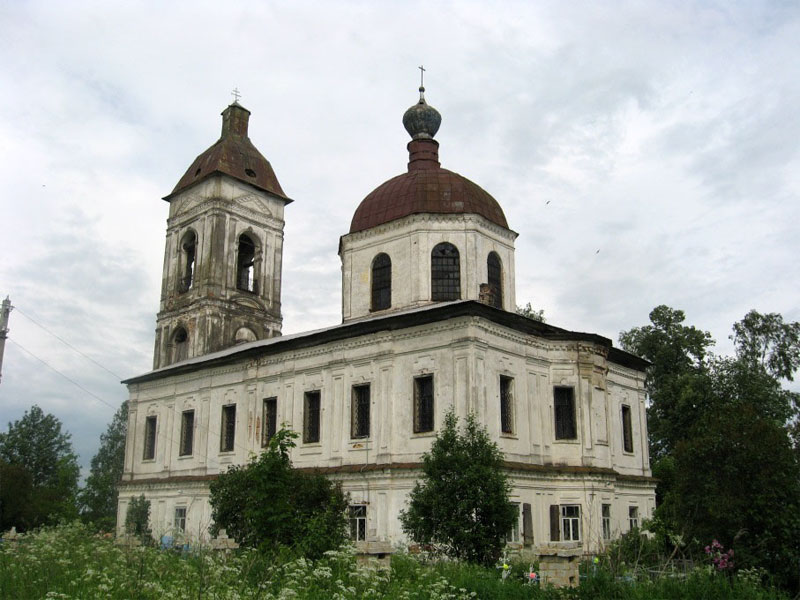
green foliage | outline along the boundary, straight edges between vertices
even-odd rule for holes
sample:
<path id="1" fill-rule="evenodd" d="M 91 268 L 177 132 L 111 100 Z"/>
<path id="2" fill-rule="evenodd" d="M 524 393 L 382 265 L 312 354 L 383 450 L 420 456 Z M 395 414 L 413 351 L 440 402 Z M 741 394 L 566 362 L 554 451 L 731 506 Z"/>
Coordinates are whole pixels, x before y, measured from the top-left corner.
<path id="1" fill-rule="evenodd" d="M 5 465 L 0 471 L 0 476 L 7 475 L 21 484 L 20 495 L 29 499 L 25 507 L 13 509 L 13 515 L 2 508 L 0 530 L 14 525 L 21 531 L 62 519 L 74 518 L 77 514 L 76 497 L 80 472 L 76 456 L 73 451 L 69 433 L 62 432 L 60 421 L 52 415 L 45 413 L 35 404 L 20 419 L 9 424 L 7 433 L 0 433 L 0 461 Z M 0 488 L 5 487 L 5 483 L 1 482 Z M 22 470 L 28 474 L 23 476 Z"/>
<path id="2" fill-rule="evenodd" d="M 760 365 L 773 377 L 793 380 L 793 375 L 800 365 L 800 322 L 784 323 L 782 315 L 775 313 L 761 314 L 752 309 L 742 320 L 734 325 L 734 333 L 731 337 L 734 341 L 737 351 L 737 355 L 748 363 Z"/>
<path id="3" fill-rule="evenodd" d="M 444 426 L 437 435 L 429 453 L 423 455 L 422 476 L 410 494 L 408 509 L 401 512 L 400 518 L 404 531 L 417 543 L 439 545 L 444 553 L 451 557 L 479 564 L 491 565 L 498 559 L 505 543 L 505 537 L 517 516 L 515 507 L 508 501 L 509 485 L 502 467 L 503 455 L 471 413 L 467 418 L 464 430 L 459 430 L 457 416 L 451 411 L 446 416 Z"/>
<path id="4" fill-rule="evenodd" d="M 212 513 L 215 530 L 225 528 L 228 535 L 244 546 L 276 550 L 282 547 L 288 547 L 305 556 L 314 558 L 322 556 L 325 552 L 339 547 L 346 539 L 346 511 L 348 500 L 339 486 L 321 475 L 302 472 L 293 469 L 288 455 L 298 434 L 282 428 L 273 437 L 266 451 L 245 466 L 233 466 L 210 485 Z"/>
<path id="5" fill-rule="evenodd" d="M 518 305 L 515 312 L 520 315 L 540 322 L 545 322 L 546 320 L 544 316 L 544 309 L 537 310 L 533 309 L 529 301 L 525 306 Z"/>
<path id="6" fill-rule="evenodd" d="M 150 509 L 150 501 L 146 499 L 143 494 L 138 497 L 133 497 L 128 506 L 125 521 L 125 529 L 128 534 L 136 536 L 144 542 L 150 542 L 151 538 L 151 530 L 149 525 Z"/>
<path id="7" fill-rule="evenodd" d="M 112 531 L 115 527 L 118 494 L 117 485 L 121 479 L 124 466 L 124 458 L 127 429 L 128 404 L 126 400 L 115 413 L 105 433 L 100 436 L 100 447 L 91 462 L 90 473 L 86 480 L 85 486 L 79 493 L 82 518 L 99 530 Z"/>

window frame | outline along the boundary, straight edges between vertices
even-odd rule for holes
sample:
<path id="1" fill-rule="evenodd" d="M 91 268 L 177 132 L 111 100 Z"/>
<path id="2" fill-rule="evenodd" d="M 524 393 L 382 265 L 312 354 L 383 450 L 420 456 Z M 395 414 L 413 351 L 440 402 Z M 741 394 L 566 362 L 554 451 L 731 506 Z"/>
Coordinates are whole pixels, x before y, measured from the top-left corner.
<path id="1" fill-rule="evenodd" d="M 351 439 L 366 439 L 370 437 L 371 399 L 371 394 L 370 383 L 353 385 L 351 389 Z"/>
<path id="2" fill-rule="evenodd" d="M 638 529 L 639 525 L 639 507 L 635 505 L 629 506 L 628 515 L 629 526 L 629 530 Z"/>
<path id="3" fill-rule="evenodd" d="M 262 425 L 261 446 L 264 447 L 268 446 L 271 439 L 277 431 L 277 396 L 264 398 L 262 402 Z"/>
<path id="4" fill-rule="evenodd" d="M 194 428 L 194 422 L 195 410 L 193 409 L 183 410 L 181 414 L 181 429 L 179 441 L 179 449 L 178 453 L 179 457 L 192 456 L 193 454 Z"/>
<path id="5" fill-rule="evenodd" d="M 500 410 L 500 433 L 506 435 L 515 435 L 515 414 L 514 391 L 514 377 L 500 374 L 499 378 Z"/>
<path id="6" fill-rule="evenodd" d="M 611 518 L 611 504 L 603 503 L 601 506 L 602 537 L 603 541 L 607 541 L 611 540 L 612 525 Z"/>
<path id="7" fill-rule="evenodd" d="M 460 253 L 457 247 L 449 242 L 441 242 L 433 247 L 430 254 L 431 266 L 431 301 L 451 301 L 461 299 L 461 286 Z"/>
<path id="8" fill-rule="evenodd" d="M 365 503 L 356 503 L 348 505 L 348 522 L 350 533 L 350 539 L 354 542 L 366 542 L 367 538 L 367 519 L 368 505 Z"/>
<path id="9" fill-rule="evenodd" d="M 316 444 L 321 442 L 321 413 L 322 409 L 321 400 L 321 390 L 309 390 L 304 393 L 303 432 L 303 444 Z"/>
<path id="10" fill-rule="evenodd" d="M 370 311 L 376 311 L 391 309 L 392 299 L 392 263 L 391 258 L 387 253 L 381 252 L 374 257 L 371 267 L 370 294 Z"/>
<path id="11" fill-rule="evenodd" d="M 186 534 L 186 525 L 188 510 L 186 506 L 176 506 L 174 510 L 173 527 L 173 532 L 180 534 Z M 179 511 L 183 511 L 181 515 L 179 515 Z"/>
<path id="12" fill-rule="evenodd" d="M 566 542 L 581 542 L 581 504 L 562 504 L 560 507 L 560 525 L 561 541 Z M 572 509 L 576 509 L 577 514 L 566 514 Z"/>
<path id="13" fill-rule="evenodd" d="M 414 377 L 413 384 L 413 408 L 412 412 L 413 430 L 413 434 L 425 434 L 435 431 L 435 390 L 433 374 L 425 374 Z M 422 388 L 429 384 L 430 388 L 428 394 L 423 395 L 426 390 Z"/>
<path id="14" fill-rule="evenodd" d="M 553 390 L 554 437 L 556 441 L 574 441 L 578 439 L 577 410 L 575 396 L 575 388 L 571 386 L 554 386 Z M 558 398 L 560 394 L 567 394 L 567 397 Z M 568 403 L 563 402 L 567 399 Z"/>
<path id="15" fill-rule="evenodd" d="M 510 530 L 506 533 L 505 540 L 506 544 L 516 544 L 520 543 L 520 502 L 510 502 L 515 507 L 516 511 L 516 517 L 514 521 Z"/>
<path id="16" fill-rule="evenodd" d="M 623 404 L 621 407 L 622 433 L 623 451 L 632 454 L 634 453 L 633 435 L 632 424 L 632 410 L 630 405 Z"/>
<path id="17" fill-rule="evenodd" d="M 235 451 L 236 419 L 236 403 L 223 405 L 221 411 L 220 448 L 220 453 L 231 452 Z"/>
<path id="18" fill-rule="evenodd" d="M 158 420 L 157 415 L 149 415 L 145 417 L 145 425 L 142 460 L 145 461 L 154 461 L 156 457 L 157 433 L 157 424 Z"/>

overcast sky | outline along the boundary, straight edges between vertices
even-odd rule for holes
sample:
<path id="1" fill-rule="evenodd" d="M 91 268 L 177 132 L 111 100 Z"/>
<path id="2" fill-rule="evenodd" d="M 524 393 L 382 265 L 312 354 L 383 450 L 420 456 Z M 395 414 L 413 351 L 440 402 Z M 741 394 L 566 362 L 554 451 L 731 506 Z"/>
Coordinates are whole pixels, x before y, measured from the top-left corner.
<path id="1" fill-rule="evenodd" d="M 339 241 L 360 201 L 383 181 L 406 170 L 408 137 L 401 124 L 402 113 L 418 99 L 419 64 L 426 66 L 426 98 L 444 116 L 438 138 L 442 165 L 478 183 L 499 201 L 516 232 L 517 300 L 544 309 L 548 322 L 570 329 L 595 332 L 617 341 L 619 331 L 647 323 L 650 310 L 659 303 L 686 310 L 687 321 L 713 333 L 720 354 L 730 352 L 730 326 L 752 308 L 797 320 L 800 243 L 800 5 L 796 2 L 374 2 L 117 2 L 0 0 L 0 294 L 14 303 L 0 389 L 0 430 L 35 403 L 63 421 L 86 468 L 114 411 L 128 394 L 118 380 L 148 371 L 151 365 L 168 204 L 163 201 L 195 157 L 218 139 L 222 112 L 236 86 L 251 113 L 250 138 L 270 161 L 286 194 L 295 200 L 286 210 L 283 280 L 284 334 L 340 323 Z M 90 358 L 71 349 L 42 326 Z"/>

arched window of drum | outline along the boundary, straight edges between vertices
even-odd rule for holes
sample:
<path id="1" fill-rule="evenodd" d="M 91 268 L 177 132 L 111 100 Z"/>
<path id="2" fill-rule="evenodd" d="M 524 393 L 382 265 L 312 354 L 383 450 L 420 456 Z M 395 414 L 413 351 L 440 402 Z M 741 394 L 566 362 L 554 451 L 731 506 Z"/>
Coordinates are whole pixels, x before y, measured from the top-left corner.
<path id="1" fill-rule="evenodd" d="M 501 262 L 498 254 L 494 252 L 490 252 L 487 260 L 488 284 L 492 293 L 492 306 L 498 308 L 502 308 L 503 304 L 502 287 L 502 271 Z"/>
<path id="2" fill-rule="evenodd" d="M 187 358 L 188 358 L 189 340 L 188 334 L 185 328 L 181 326 L 175 332 L 173 338 L 173 362 L 178 362 Z"/>
<path id="3" fill-rule="evenodd" d="M 237 263 L 237 288 L 240 290 L 257 293 L 255 275 L 255 245 L 251 238 L 246 234 L 242 234 L 239 238 L 238 244 Z"/>
<path id="4" fill-rule="evenodd" d="M 183 237 L 181 243 L 181 269 L 179 277 L 179 292 L 183 293 L 189 290 L 193 285 L 195 277 L 195 270 L 197 239 L 194 231 L 188 231 Z"/>
<path id="5" fill-rule="evenodd" d="M 371 297 L 371 307 L 373 311 L 388 309 L 391 305 L 391 259 L 387 254 L 381 253 L 376 256 L 373 261 L 372 266 Z"/>
<path id="6" fill-rule="evenodd" d="M 447 301 L 460 299 L 460 267 L 459 252 L 455 246 L 446 241 L 435 246 L 431 255 L 431 297 L 433 301 Z"/>

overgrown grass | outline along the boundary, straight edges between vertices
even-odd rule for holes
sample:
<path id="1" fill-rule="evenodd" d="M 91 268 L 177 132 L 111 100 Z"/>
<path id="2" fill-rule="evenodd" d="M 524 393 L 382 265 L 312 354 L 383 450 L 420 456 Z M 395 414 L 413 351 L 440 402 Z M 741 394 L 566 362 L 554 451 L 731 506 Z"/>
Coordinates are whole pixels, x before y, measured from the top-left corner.
<path id="1" fill-rule="evenodd" d="M 375 599 L 432 600 L 598 599 L 785 600 L 787 596 L 745 578 L 730 578 L 702 570 L 695 571 L 685 580 L 662 578 L 655 581 L 621 581 L 602 568 L 583 580 L 579 588 L 566 590 L 542 589 L 524 582 L 522 575 L 528 565 L 512 564 L 511 575 L 504 583 L 498 570 L 451 562 L 424 564 L 412 557 L 400 555 L 394 557 L 390 568 L 359 566 L 350 550 L 331 552 L 317 562 L 301 558 L 268 556 L 254 551 L 240 551 L 228 556 L 204 550 L 183 554 L 151 548 L 127 548 L 114 545 L 111 540 L 96 537 L 78 523 L 43 530 L 24 536 L 22 541 L 0 545 L 0 598 L 19 600 L 44 598 L 81 599 L 160 599 L 165 597 L 186 599 L 345 600 Z"/>

